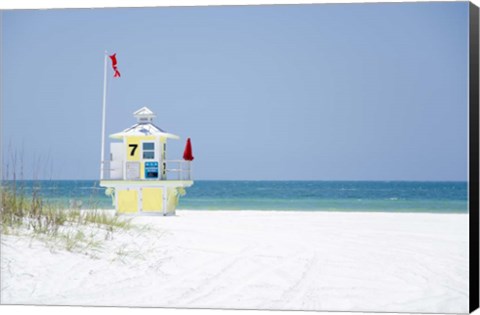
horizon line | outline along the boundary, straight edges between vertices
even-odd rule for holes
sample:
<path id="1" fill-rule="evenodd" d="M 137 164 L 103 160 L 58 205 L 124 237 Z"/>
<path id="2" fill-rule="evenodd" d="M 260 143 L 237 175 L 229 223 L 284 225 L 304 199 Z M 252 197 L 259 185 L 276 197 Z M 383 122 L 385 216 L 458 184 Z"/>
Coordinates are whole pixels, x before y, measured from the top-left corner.
<path id="1" fill-rule="evenodd" d="M 192 181 L 253 181 L 276 182 L 298 181 L 301 182 L 467 182 L 468 184 L 469 180 L 467 179 L 462 180 L 458 179 L 443 179 L 439 180 L 421 179 L 195 179 Z M 100 182 L 100 179 L 3 179 L 0 181 L 96 181 Z"/>

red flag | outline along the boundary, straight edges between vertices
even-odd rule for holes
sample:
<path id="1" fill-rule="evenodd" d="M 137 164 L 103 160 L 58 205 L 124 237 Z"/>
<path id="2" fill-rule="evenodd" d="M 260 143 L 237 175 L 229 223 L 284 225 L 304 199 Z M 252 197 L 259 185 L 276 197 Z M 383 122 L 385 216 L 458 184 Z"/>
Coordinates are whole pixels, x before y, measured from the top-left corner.
<path id="1" fill-rule="evenodd" d="M 187 161 L 191 161 L 195 159 L 194 158 L 192 154 L 192 149 L 190 137 L 189 139 L 188 137 L 185 149 L 183 156 L 183 159 Z"/>
<path id="2" fill-rule="evenodd" d="M 114 71 L 114 78 L 121 77 L 120 73 L 118 69 L 117 64 L 116 53 L 112 54 L 114 55 L 109 55 L 110 58 L 112 62 L 112 67 Z"/>
<path id="3" fill-rule="evenodd" d="M 115 68 L 117 67 L 117 64 L 116 53 L 114 54 L 109 56 L 111 59 L 112 63 L 112 67 Z"/>

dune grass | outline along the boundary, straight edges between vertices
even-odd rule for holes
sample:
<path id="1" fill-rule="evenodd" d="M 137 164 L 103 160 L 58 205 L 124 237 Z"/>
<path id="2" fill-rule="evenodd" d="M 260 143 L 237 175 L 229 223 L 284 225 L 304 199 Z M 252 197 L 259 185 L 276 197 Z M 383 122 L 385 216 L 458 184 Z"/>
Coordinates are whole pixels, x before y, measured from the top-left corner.
<path id="1" fill-rule="evenodd" d="M 72 208 L 63 208 L 59 205 L 48 203 L 41 198 L 40 187 L 33 189 L 31 195 L 26 195 L 24 191 L 13 183 L 12 185 L 4 185 L 0 188 L 1 200 L 0 218 L 2 234 L 28 234 L 43 240 L 56 244 L 69 251 L 97 249 L 101 246 L 101 240 L 107 240 L 112 238 L 112 234 L 120 230 L 127 230 L 132 227 L 131 220 L 100 210 L 83 210 Z"/>

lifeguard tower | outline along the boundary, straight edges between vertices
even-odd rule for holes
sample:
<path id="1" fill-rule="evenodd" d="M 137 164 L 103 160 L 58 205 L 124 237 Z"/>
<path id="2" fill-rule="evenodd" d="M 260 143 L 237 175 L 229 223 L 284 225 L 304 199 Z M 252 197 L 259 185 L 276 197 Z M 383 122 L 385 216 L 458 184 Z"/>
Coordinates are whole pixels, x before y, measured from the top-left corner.
<path id="1" fill-rule="evenodd" d="M 103 161 L 100 186 L 107 188 L 106 194 L 112 197 L 112 201 L 118 213 L 129 214 L 153 214 L 170 215 L 174 214 L 179 201 L 179 197 L 185 194 L 185 188 L 192 185 L 190 161 L 182 160 L 167 160 L 167 139 L 180 139 L 177 135 L 169 134 L 152 123 L 156 116 L 150 109 L 144 107 L 133 113 L 137 123 L 121 132 L 110 135 L 111 139 L 118 140 L 110 144 L 110 161 Z"/>

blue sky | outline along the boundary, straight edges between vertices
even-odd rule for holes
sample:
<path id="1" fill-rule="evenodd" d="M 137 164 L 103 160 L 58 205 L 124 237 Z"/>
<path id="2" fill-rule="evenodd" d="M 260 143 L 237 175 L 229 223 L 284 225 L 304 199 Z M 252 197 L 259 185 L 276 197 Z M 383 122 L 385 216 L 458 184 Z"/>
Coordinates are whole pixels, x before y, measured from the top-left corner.
<path id="1" fill-rule="evenodd" d="M 3 11 L 3 118 L 4 167 L 12 163 L 7 155 L 15 151 L 23 160 L 25 177 L 64 179 L 97 179 L 99 170 L 104 49 L 116 53 L 122 78 L 113 80 L 109 71 L 107 134 L 118 132 L 134 123 L 132 112 L 146 105 L 157 114 L 156 125 L 183 138 L 179 141 L 170 141 L 168 154 L 171 159 L 181 158 L 186 137 L 191 137 L 195 157 L 194 170 L 196 179 L 387 180 L 466 180 L 468 149 L 467 137 L 468 2 L 452 3 L 336 4 L 269 6 Z"/>

